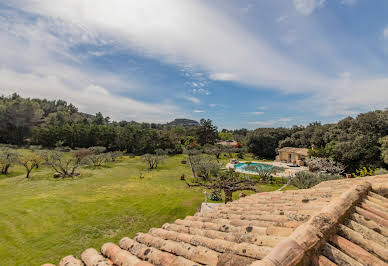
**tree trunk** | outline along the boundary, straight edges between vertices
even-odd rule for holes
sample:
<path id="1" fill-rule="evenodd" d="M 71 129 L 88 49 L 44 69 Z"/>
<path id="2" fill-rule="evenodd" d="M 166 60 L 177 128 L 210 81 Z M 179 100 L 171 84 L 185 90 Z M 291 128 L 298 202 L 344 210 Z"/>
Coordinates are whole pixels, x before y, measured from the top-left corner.
<path id="1" fill-rule="evenodd" d="M 198 178 L 197 177 L 196 173 L 192 164 L 191 157 L 192 156 L 188 155 L 188 158 L 191 170 L 192 170 L 192 173 L 194 178 Z"/>
<path id="2" fill-rule="evenodd" d="M 232 196 L 233 192 L 229 190 L 224 190 L 225 196 L 225 204 L 229 203 L 227 202 L 232 202 L 233 200 Z"/>
<path id="3" fill-rule="evenodd" d="M 32 169 L 31 170 L 27 168 L 25 169 L 27 169 L 27 173 L 26 178 L 29 179 L 29 176 Z"/>

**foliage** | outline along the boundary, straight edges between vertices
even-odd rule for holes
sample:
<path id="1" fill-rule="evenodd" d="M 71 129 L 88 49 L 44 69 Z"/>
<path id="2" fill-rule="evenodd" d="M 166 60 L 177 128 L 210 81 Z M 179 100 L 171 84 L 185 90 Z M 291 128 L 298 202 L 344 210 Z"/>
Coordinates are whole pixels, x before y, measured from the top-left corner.
<path id="1" fill-rule="evenodd" d="M 210 191 L 209 198 L 210 200 L 215 201 L 222 201 L 222 197 L 220 192 L 218 191 L 212 191 L 211 193 Z"/>
<path id="2" fill-rule="evenodd" d="M 388 135 L 379 139 L 379 143 L 381 144 L 381 156 L 384 162 L 384 163 L 388 165 Z"/>
<path id="3" fill-rule="evenodd" d="M 345 170 L 345 166 L 340 163 L 335 162 L 334 160 L 322 157 L 312 157 L 310 158 L 306 158 L 305 160 L 308 167 L 313 171 L 319 171 L 328 173 L 333 174 L 342 174 Z"/>
<path id="4" fill-rule="evenodd" d="M 230 169 L 225 171 L 221 171 L 216 175 L 210 177 L 206 180 L 199 178 L 194 178 L 190 182 L 186 182 L 189 187 L 203 187 L 207 189 L 220 191 L 224 191 L 225 197 L 225 204 L 233 200 L 232 196 L 234 192 L 238 191 L 247 190 L 256 191 L 255 185 L 258 183 L 258 180 L 248 176 L 244 176 L 237 173 L 232 169 Z"/>
<path id="5" fill-rule="evenodd" d="M 291 134 L 291 130 L 284 128 L 259 128 L 248 134 L 248 139 L 247 143 L 248 151 L 263 159 L 275 159 L 276 155 L 276 150 L 278 146 L 280 141 L 287 137 Z"/>
<path id="6" fill-rule="evenodd" d="M 206 154 L 212 154 L 216 157 L 217 161 L 220 157 L 223 151 L 225 150 L 222 145 L 208 145 L 210 146 L 206 146 L 204 150 Z"/>
<path id="7" fill-rule="evenodd" d="M 39 166 L 44 160 L 42 157 L 36 154 L 32 153 L 28 154 L 25 154 L 18 156 L 18 161 L 26 170 L 26 178 L 28 179 L 30 176 L 30 174 L 34 168 L 38 168 Z"/>
<path id="8" fill-rule="evenodd" d="M 367 168 L 368 167 L 363 167 L 359 169 L 357 169 L 355 173 L 353 173 L 351 174 L 355 177 L 359 177 L 374 176 L 376 173 L 376 169 L 372 169 L 371 167 Z"/>
<path id="9" fill-rule="evenodd" d="M 248 165 L 244 167 L 244 170 L 254 172 L 259 176 L 261 180 L 266 182 L 270 181 L 272 185 L 272 175 L 274 172 L 274 171 L 273 167 L 268 167 L 259 165 L 247 164 Z"/>
<path id="10" fill-rule="evenodd" d="M 200 126 L 197 128 L 196 133 L 198 143 L 202 146 L 206 144 L 213 144 L 218 140 L 219 136 L 218 137 L 217 127 L 213 125 L 211 120 L 209 119 L 201 119 L 200 122 Z"/>
<path id="11" fill-rule="evenodd" d="M 186 154 L 187 154 L 190 168 L 192 172 L 193 177 L 196 178 L 197 176 L 194 165 L 195 165 L 195 157 L 201 154 L 202 152 L 201 150 L 193 149 L 188 149 L 183 152 Z"/>
<path id="12" fill-rule="evenodd" d="M 375 168 L 384 166 L 383 156 L 384 152 L 380 150 L 381 138 L 388 136 L 388 109 L 383 111 L 378 110 L 371 112 L 360 114 L 355 118 L 349 117 L 342 120 L 335 124 L 330 124 L 322 125 L 319 123 L 313 123 L 304 128 L 300 128 L 289 137 L 280 142 L 280 147 L 300 147 L 311 148 L 313 144 L 317 147 L 324 147 L 312 154 L 318 157 L 327 157 L 346 166 L 346 172 L 354 172 L 355 170 L 365 166 Z"/>
<path id="13" fill-rule="evenodd" d="M 318 174 L 305 171 L 301 171 L 296 173 L 294 177 L 291 178 L 290 183 L 292 185 L 299 188 L 300 189 L 305 189 L 310 188 L 324 181 L 333 180 L 342 178 L 341 176 L 321 173 Z"/>
<path id="14" fill-rule="evenodd" d="M 213 157 L 208 155 L 203 155 L 199 154 L 194 156 L 191 159 L 191 163 L 197 176 L 203 178 L 201 179 L 207 180 L 211 177 L 209 176 L 215 175 L 217 174 L 221 167 L 220 163 Z"/>
<path id="15" fill-rule="evenodd" d="M 228 140 L 233 140 L 233 133 L 229 131 L 223 131 L 219 133 L 219 137 L 220 139 L 225 141 Z"/>
<path id="16" fill-rule="evenodd" d="M 166 159 L 166 157 L 165 155 L 153 154 L 146 154 L 142 156 L 143 160 L 148 164 L 150 170 L 151 169 L 156 169 L 161 162 Z"/>
<path id="17" fill-rule="evenodd" d="M 0 174 L 8 174 L 9 170 L 9 169 L 13 163 L 17 161 L 17 158 L 18 154 L 12 150 L 8 148 L 1 148 L 0 151 Z"/>
<path id="18" fill-rule="evenodd" d="M 68 177 L 73 177 L 77 175 L 76 171 L 79 166 L 80 166 L 81 162 L 81 158 L 75 156 L 74 152 L 69 156 L 65 153 L 57 151 L 51 151 L 44 154 L 44 158 L 46 162 L 59 176 L 63 178 Z"/>

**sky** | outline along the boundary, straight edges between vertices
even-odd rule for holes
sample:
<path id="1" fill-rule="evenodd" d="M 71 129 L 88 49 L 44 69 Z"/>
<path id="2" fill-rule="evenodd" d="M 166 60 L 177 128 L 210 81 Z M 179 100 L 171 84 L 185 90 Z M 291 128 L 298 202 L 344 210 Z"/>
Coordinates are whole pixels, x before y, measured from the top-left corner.
<path id="1" fill-rule="evenodd" d="M 163 123 L 177 118 L 210 119 L 220 128 L 290 127 L 316 121 L 331 123 L 359 113 L 388 107 L 388 0 L 211 0 L 144 0 L 138 1 L 116 0 L 69 0 L 63 1 L 41 0 L 0 0 L 0 94 L 7 95 L 15 92 L 24 97 L 62 99 L 75 104 L 81 112 L 93 113 L 100 112 L 114 120 Z"/>

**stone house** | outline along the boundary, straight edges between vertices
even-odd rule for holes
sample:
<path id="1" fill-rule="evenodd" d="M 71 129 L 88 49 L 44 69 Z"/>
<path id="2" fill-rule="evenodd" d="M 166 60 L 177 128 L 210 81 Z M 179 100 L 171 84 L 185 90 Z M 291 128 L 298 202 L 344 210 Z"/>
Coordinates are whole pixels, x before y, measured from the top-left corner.
<path id="1" fill-rule="evenodd" d="M 304 165 L 304 159 L 309 156 L 308 155 L 308 150 L 309 149 L 305 148 L 285 147 L 278 150 L 279 154 L 276 158 L 276 161 L 291 163 L 296 162 L 299 166 Z"/>

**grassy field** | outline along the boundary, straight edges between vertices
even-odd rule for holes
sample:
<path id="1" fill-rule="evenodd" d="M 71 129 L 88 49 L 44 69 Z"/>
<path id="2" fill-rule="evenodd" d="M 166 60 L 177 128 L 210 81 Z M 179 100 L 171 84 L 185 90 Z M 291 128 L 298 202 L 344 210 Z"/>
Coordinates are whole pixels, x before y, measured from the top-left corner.
<path id="1" fill-rule="evenodd" d="M 184 155 L 176 155 L 168 158 L 157 170 L 145 171 L 145 164 L 139 157 L 133 158 L 125 157 L 121 160 L 113 163 L 109 163 L 106 167 L 95 169 L 87 167 L 80 169 L 81 176 L 73 179 L 52 179 L 53 172 L 48 168 L 43 166 L 36 171 L 32 172 L 30 180 L 25 179 L 23 168 L 16 166 L 12 168 L 9 176 L 0 176 L 0 265 L 38 265 L 48 262 L 57 263 L 61 257 L 71 254 L 79 256 L 82 251 L 89 247 L 100 248 L 103 243 L 110 241 L 116 242 L 125 236 L 133 237 L 138 232 L 145 232 L 154 227 L 159 227 L 165 223 L 194 214 L 200 205 L 204 198 L 202 189 L 190 189 L 179 179 L 182 174 L 190 176 L 190 170 L 188 166 L 180 163 Z M 275 190 L 282 185 L 265 185 L 259 188 L 263 191 Z M 139 178 L 140 170 L 146 175 L 144 179 Z"/>

